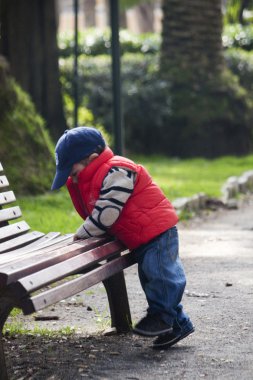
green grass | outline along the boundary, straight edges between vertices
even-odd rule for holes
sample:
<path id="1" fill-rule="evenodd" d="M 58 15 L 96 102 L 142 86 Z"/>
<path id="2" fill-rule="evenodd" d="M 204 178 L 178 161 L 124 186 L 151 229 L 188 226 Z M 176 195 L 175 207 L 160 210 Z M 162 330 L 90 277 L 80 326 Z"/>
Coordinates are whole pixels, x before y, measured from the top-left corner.
<path id="1" fill-rule="evenodd" d="M 66 189 L 55 192 L 50 192 L 43 195 L 23 197 L 17 200 L 20 206 L 25 220 L 29 223 L 33 230 L 37 230 L 45 232 L 58 231 L 62 233 L 70 233 L 74 232 L 82 222 L 82 220 L 75 210 L 70 199 Z"/>
<path id="2" fill-rule="evenodd" d="M 158 183 L 168 198 L 173 200 L 179 197 L 188 197 L 200 192 L 205 192 L 208 196 L 217 197 L 221 196 L 221 187 L 229 176 L 240 176 L 243 172 L 253 169 L 253 155 L 243 157 L 225 157 L 213 160 L 201 159 L 203 158 L 183 160 L 156 156 L 148 157 L 139 156 L 134 158 L 135 161 L 144 165 L 149 171 L 156 183 Z M 45 232 L 56 231 L 63 233 L 74 232 L 78 228 L 82 221 L 74 209 L 65 188 L 57 192 L 50 192 L 44 195 L 33 197 L 23 197 L 18 200 L 23 212 L 24 218 L 30 225 L 33 230 L 37 230 Z"/>
<path id="3" fill-rule="evenodd" d="M 21 314 L 21 312 L 22 314 L 21 309 L 17 308 L 13 308 L 10 314 L 10 316 L 14 318 Z"/>
<path id="4" fill-rule="evenodd" d="M 200 192 L 205 192 L 208 196 L 217 197 L 221 197 L 221 187 L 229 176 L 239 176 L 244 172 L 248 170 L 253 170 L 253 155 L 239 158 L 233 157 L 225 157 L 213 160 L 209 160 L 200 158 L 184 160 L 176 159 L 170 159 L 163 157 L 139 157 L 138 161 L 142 163 L 150 172 L 154 180 L 163 190 L 167 197 L 171 200 L 180 197 L 188 197 Z"/>
<path id="5" fill-rule="evenodd" d="M 47 328 L 42 328 L 41 326 L 37 325 L 32 328 L 29 328 L 25 327 L 23 323 L 19 321 L 14 321 L 5 323 L 3 331 L 3 334 L 6 335 L 14 337 L 17 335 L 25 335 L 29 334 L 31 336 L 38 336 L 51 337 L 51 338 L 65 335 L 67 336 L 71 335 L 75 333 L 75 329 L 69 326 L 64 327 L 57 330 L 51 330 Z"/>

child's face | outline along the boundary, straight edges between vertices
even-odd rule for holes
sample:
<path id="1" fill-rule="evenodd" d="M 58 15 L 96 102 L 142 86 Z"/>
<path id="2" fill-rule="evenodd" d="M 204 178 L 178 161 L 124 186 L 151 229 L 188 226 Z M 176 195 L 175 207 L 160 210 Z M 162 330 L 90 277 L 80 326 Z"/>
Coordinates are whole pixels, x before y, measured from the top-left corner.
<path id="1" fill-rule="evenodd" d="M 88 164 L 87 160 L 83 160 L 79 162 L 74 164 L 72 167 L 72 169 L 70 175 L 71 176 L 74 183 L 77 183 L 78 181 L 78 176 L 79 174 Z"/>
<path id="2" fill-rule="evenodd" d="M 72 167 L 72 169 L 70 175 L 72 177 L 72 181 L 75 183 L 78 183 L 78 176 L 81 171 L 88 166 L 90 162 L 94 160 L 94 159 L 98 157 L 98 154 L 94 153 L 93 154 L 77 163 L 75 163 Z"/>

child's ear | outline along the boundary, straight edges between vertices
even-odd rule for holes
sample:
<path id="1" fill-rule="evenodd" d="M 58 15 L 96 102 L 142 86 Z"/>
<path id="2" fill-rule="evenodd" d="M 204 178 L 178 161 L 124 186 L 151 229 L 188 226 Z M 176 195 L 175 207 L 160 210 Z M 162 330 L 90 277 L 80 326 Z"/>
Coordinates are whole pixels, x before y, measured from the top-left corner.
<path id="1" fill-rule="evenodd" d="M 88 160 L 89 164 L 91 162 L 99 156 L 97 153 L 93 153 L 89 156 Z"/>

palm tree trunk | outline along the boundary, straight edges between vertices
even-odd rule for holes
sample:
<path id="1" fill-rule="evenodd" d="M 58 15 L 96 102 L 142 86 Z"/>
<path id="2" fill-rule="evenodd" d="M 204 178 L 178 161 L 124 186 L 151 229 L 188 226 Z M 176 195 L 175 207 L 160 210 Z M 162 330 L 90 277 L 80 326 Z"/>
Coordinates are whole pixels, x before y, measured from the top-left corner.
<path id="1" fill-rule="evenodd" d="M 210 77 L 221 71 L 223 66 L 222 47 L 221 37 L 222 27 L 221 0 L 163 0 L 163 12 L 164 16 L 163 23 L 161 54 L 161 69 L 164 74 L 168 73 L 170 69 L 176 68 L 178 70 L 189 72 L 198 76 Z"/>
<path id="2" fill-rule="evenodd" d="M 170 139 L 174 142 L 171 148 L 176 155 L 213 157 L 228 154 L 245 154 L 249 152 L 252 146 L 251 117 L 251 110 L 244 90 L 238 85 L 236 80 L 223 63 L 223 56 L 221 36 L 222 28 L 221 0 L 163 0 L 163 9 L 164 13 L 161 52 L 161 74 L 168 86 L 168 95 L 170 102 L 170 109 L 171 117 L 166 127 L 170 134 Z"/>

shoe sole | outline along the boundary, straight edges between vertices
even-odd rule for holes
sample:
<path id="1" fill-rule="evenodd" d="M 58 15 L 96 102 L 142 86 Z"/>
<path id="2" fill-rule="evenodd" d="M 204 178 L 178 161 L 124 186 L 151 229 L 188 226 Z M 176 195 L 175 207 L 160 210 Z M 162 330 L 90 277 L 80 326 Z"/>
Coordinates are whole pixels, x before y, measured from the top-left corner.
<path id="1" fill-rule="evenodd" d="M 181 340 L 185 338 L 191 334 L 195 331 L 195 328 L 192 328 L 191 330 L 184 334 L 176 337 L 174 339 L 167 343 L 155 344 L 153 344 L 152 348 L 155 349 L 165 349 L 169 348 Z"/>
<path id="2" fill-rule="evenodd" d="M 138 335 L 149 337 L 153 337 L 165 334 L 171 332 L 172 332 L 172 328 L 171 328 L 164 330 L 156 332 L 152 332 L 143 330 L 137 328 L 133 328 L 132 332 Z"/>

